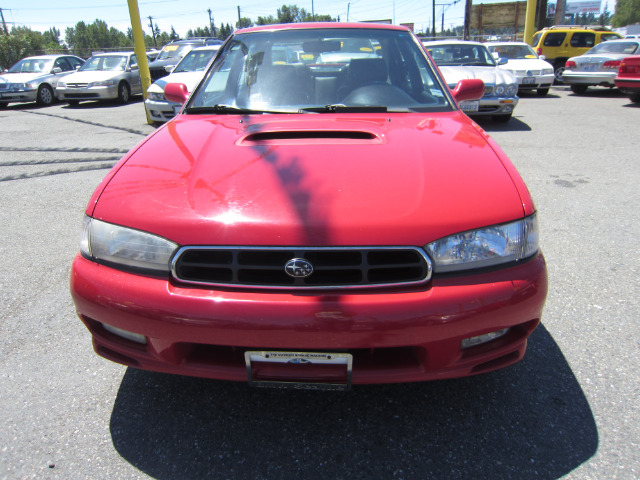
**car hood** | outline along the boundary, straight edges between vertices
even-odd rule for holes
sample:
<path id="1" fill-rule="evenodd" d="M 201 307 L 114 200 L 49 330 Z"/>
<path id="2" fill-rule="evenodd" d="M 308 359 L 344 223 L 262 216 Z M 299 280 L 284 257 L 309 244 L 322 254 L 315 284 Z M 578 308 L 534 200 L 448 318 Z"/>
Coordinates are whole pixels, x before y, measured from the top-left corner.
<path id="1" fill-rule="evenodd" d="M 539 59 L 510 59 L 505 65 L 501 65 L 501 69 L 514 70 L 541 70 L 546 68 L 553 70 L 553 66 L 549 62 Z"/>
<path id="2" fill-rule="evenodd" d="M 455 86 L 461 79 L 473 79 L 477 78 L 482 80 L 486 85 L 496 85 L 502 83 L 508 84 L 518 82 L 511 72 L 495 67 L 463 66 L 443 66 L 439 68 L 449 86 Z"/>
<path id="3" fill-rule="evenodd" d="M 424 114 L 320 114 L 245 116 L 210 116 L 180 115 L 163 126 L 119 163 L 94 194 L 86 213 L 105 221 L 154 233 L 184 245 L 421 245 L 450 234 L 521 218 L 532 207 L 526 188 L 508 160 L 488 136 L 460 111 L 429 116 Z"/>
<path id="4" fill-rule="evenodd" d="M 40 80 L 41 81 L 53 75 L 52 74 L 34 73 L 5 73 L 0 76 L 0 82 L 15 83 L 26 83 Z"/>
<path id="5" fill-rule="evenodd" d="M 122 76 L 125 72 L 123 71 L 80 71 L 65 76 L 63 81 L 66 83 L 87 83 L 107 80 L 117 78 Z"/>
<path id="6" fill-rule="evenodd" d="M 191 92 L 202 78 L 205 72 L 203 71 L 199 71 L 195 72 L 183 72 L 173 73 L 160 79 L 155 81 L 154 85 L 158 86 L 163 92 L 165 87 L 169 83 L 181 83 L 186 85 L 189 92 Z"/>

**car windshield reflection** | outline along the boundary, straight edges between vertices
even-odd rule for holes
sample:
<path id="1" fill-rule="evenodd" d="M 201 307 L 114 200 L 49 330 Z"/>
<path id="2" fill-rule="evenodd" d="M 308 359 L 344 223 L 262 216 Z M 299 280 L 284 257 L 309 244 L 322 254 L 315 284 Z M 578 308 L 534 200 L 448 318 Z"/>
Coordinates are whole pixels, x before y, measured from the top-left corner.
<path id="1" fill-rule="evenodd" d="M 322 29 L 318 28 L 257 32 L 236 35 L 218 56 L 211 70 L 190 101 L 186 112 L 203 113 L 215 110 L 219 113 L 230 112 L 234 110 L 295 113 L 319 113 L 341 111 L 327 106 L 364 107 L 373 106 L 391 111 L 450 111 L 454 108 L 420 46 L 409 32 L 377 29 Z"/>

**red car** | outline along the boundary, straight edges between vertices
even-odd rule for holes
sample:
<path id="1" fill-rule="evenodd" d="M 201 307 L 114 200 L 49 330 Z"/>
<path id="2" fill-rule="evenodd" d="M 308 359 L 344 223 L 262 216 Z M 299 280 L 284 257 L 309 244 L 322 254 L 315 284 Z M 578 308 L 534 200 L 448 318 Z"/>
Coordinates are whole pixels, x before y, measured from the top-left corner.
<path id="1" fill-rule="evenodd" d="M 617 77 L 614 80 L 616 86 L 635 103 L 640 103 L 640 55 L 623 58 L 619 68 Z"/>
<path id="2" fill-rule="evenodd" d="M 168 84 L 164 92 L 170 101 L 185 102 L 182 112 L 128 153 L 98 186 L 86 209 L 81 250 L 72 264 L 71 291 L 79 315 L 93 336 L 94 351 L 106 358 L 135 368 L 279 387 L 343 389 L 352 384 L 411 382 L 480 374 L 513 364 L 523 357 L 528 337 L 540 321 L 547 290 L 546 266 L 538 245 L 537 215 L 531 196 L 511 162 L 489 136 L 458 108 L 457 101 L 481 98 L 484 88 L 481 80 L 463 80 L 451 92 L 417 38 L 404 27 L 372 24 L 315 23 L 265 26 L 238 31 L 228 40 L 189 99 L 184 84 Z"/>

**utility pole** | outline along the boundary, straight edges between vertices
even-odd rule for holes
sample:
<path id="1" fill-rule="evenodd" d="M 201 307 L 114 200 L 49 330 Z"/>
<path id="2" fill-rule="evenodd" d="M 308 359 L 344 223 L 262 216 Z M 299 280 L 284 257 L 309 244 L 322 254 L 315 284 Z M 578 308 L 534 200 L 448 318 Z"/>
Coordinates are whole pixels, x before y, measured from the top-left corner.
<path id="1" fill-rule="evenodd" d="M 154 47 L 157 49 L 156 35 L 154 26 L 152 20 L 152 16 L 149 16 L 148 18 L 150 23 L 149 24 L 151 30 L 154 43 Z"/>
<path id="2" fill-rule="evenodd" d="M 435 0 L 432 0 L 432 15 L 433 23 L 432 36 L 434 39 L 435 41 L 436 35 L 436 5 Z"/>
<path id="3" fill-rule="evenodd" d="M 312 0 L 312 21 L 315 21 L 314 4 L 314 1 Z"/>
<path id="4" fill-rule="evenodd" d="M 470 40 L 470 28 L 471 20 L 472 4 L 472 0 L 466 0 L 465 9 L 465 14 L 463 34 L 463 40 Z"/>
<path id="5" fill-rule="evenodd" d="M 211 32 L 213 37 L 216 38 L 217 38 L 216 32 L 216 28 L 214 24 L 212 14 L 212 10 L 209 8 L 207 11 L 209 15 L 210 28 L 210 32 Z"/>
<path id="6" fill-rule="evenodd" d="M 0 10 L 0 14 L 2 21 L 4 31 L 7 36 L 9 35 L 9 34 L 4 17 L 3 13 L 3 9 L 1 7 Z"/>
<path id="7" fill-rule="evenodd" d="M 347 22 L 349 22 L 349 17 L 350 3 L 348 3 L 347 14 Z"/>
<path id="8" fill-rule="evenodd" d="M 241 15 L 240 6 L 237 6 L 238 16 L 238 22 L 240 25 L 241 19 Z"/>

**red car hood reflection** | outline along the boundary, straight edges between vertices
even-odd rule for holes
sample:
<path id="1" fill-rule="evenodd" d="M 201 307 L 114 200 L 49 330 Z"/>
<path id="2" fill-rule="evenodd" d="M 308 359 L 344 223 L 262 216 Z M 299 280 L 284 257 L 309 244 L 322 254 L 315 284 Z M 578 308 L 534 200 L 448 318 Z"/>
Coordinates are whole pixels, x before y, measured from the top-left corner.
<path id="1" fill-rule="evenodd" d="M 180 116 L 164 126 L 120 164 L 101 194 L 97 191 L 93 217 L 157 234 L 183 245 L 421 245 L 453 233 L 521 218 L 530 199 L 512 165 L 473 122 L 459 112 L 439 113 L 431 117 L 424 114 L 314 114 L 250 116 Z"/>

